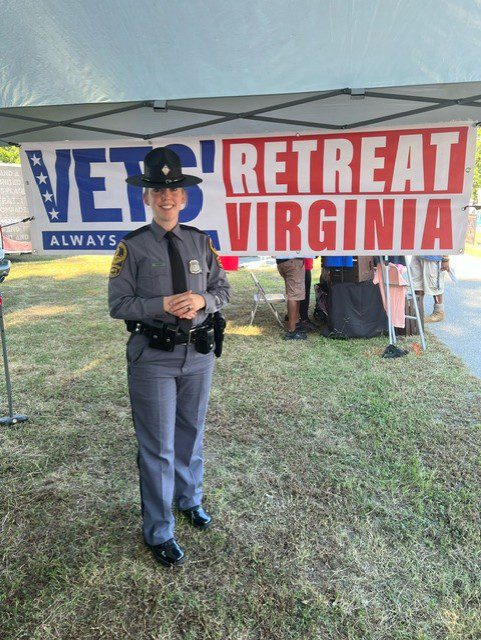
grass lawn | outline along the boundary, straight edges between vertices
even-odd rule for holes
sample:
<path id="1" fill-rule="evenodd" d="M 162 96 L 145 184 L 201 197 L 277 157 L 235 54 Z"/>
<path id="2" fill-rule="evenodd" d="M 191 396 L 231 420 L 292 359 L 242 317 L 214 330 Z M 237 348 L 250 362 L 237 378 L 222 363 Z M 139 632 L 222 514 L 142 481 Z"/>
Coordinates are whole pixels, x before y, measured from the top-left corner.
<path id="1" fill-rule="evenodd" d="M 263 308 L 253 329 L 247 326 L 253 288 L 247 272 L 232 274 L 233 302 L 227 311 L 229 324 L 224 355 L 217 363 L 205 439 L 205 503 L 217 522 L 210 532 L 196 532 L 180 521 L 175 533 L 189 555 L 185 566 L 175 571 L 157 566 L 141 540 L 136 451 L 126 385 L 123 324 L 107 317 L 106 282 L 110 257 L 80 257 L 17 260 L 3 288 L 15 410 L 29 415 L 29 423 L 0 430 L 0 513 L 3 566 L 0 586 L 1 640 L 181 640 L 369 640 L 469 640 L 481 637 L 480 536 L 480 463 L 481 383 L 433 337 L 428 336 L 428 352 L 391 361 L 379 358 L 387 339 L 338 341 L 312 336 L 304 343 L 285 343 L 269 312 Z M 275 271 L 263 271 L 261 278 L 270 291 L 281 288 Z"/>

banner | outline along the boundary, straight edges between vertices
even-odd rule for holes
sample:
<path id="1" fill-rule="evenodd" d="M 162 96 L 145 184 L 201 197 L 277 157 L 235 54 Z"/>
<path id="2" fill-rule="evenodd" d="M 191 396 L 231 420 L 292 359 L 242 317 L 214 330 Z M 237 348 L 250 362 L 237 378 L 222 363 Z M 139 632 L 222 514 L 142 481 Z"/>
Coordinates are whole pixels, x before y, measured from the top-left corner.
<path id="1" fill-rule="evenodd" d="M 143 203 L 141 189 L 126 184 L 125 177 L 142 173 L 142 160 L 153 146 L 168 146 L 180 156 L 185 172 L 202 177 L 203 183 L 187 189 L 188 203 L 179 220 L 210 233 L 217 250 L 224 255 L 330 255 L 417 254 L 428 255 L 460 252 L 464 246 L 469 214 L 462 208 L 470 201 L 477 129 L 470 123 L 403 127 L 322 133 L 309 132 L 263 136 L 214 136 L 170 139 L 162 138 L 140 143 L 131 141 L 48 142 L 23 144 L 22 156 L 30 213 L 35 216 L 32 232 L 33 247 L 40 252 L 111 253 L 126 232 L 150 222 L 151 218 Z"/>

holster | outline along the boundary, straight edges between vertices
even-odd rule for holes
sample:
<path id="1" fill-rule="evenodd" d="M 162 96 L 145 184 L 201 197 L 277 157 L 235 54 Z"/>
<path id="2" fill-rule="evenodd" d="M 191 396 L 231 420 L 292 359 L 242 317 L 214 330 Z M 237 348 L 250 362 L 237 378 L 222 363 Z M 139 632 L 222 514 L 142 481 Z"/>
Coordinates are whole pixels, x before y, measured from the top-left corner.
<path id="1" fill-rule="evenodd" d="M 213 320 L 213 324 L 215 343 L 215 350 L 214 352 L 216 357 L 221 357 L 223 348 L 224 335 L 226 327 L 226 320 L 219 311 L 214 313 Z"/>

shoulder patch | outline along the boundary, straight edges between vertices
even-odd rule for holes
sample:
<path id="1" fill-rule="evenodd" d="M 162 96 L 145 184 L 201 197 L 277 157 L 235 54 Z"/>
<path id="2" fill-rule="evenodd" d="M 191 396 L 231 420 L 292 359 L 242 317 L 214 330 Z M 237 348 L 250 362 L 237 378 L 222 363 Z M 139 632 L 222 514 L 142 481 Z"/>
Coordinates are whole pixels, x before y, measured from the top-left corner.
<path id="1" fill-rule="evenodd" d="M 123 240 L 127 240 L 132 238 L 150 229 L 150 224 L 141 227 L 130 232 L 123 237 Z"/>
<path id="2" fill-rule="evenodd" d="M 109 277 L 111 279 L 116 277 L 120 274 L 128 252 L 126 244 L 122 240 L 118 245 L 112 261 Z"/>
<path id="3" fill-rule="evenodd" d="M 222 269 L 223 267 L 219 255 L 213 245 L 211 237 L 209 235 L 209 247 L 212 253 L 213 253 L 218 266 Z"/>

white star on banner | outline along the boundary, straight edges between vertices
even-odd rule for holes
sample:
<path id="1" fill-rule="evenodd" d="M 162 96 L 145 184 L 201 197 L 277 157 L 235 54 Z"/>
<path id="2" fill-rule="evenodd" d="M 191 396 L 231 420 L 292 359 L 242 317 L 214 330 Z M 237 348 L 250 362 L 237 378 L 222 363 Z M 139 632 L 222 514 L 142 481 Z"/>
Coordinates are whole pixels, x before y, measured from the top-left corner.
<path id="1" fill-rule="evenodd" d="M 42 194 L 41 194 L 43 198 L 44 196 L 45 202 L 49 201 L 51 202 L 53 195 L 47 191 L 46 193 Z"/>
<path id="2" fill-rule="evenodd" d="M 46 184 L 47 176 L 42 173 L 38 175 L 37 178 L 39 182 L 39 184 L 43 184 L 42 183 Z"/>
<path id="3" fill-rule="evenodd" d="M 59 215 L 59 212 L 54 209 L 49 213 L 49 214 L 52 220 L 57 220 Z"/>
<path id="4" fill-rule="evenodd" d="M 34 154 L 31 158 L 32 162 L 33 162 L 33 166 L 37 166 L 35 165 L 41 166 L 41 158 L 40 158 L 35 155 Z"/>

